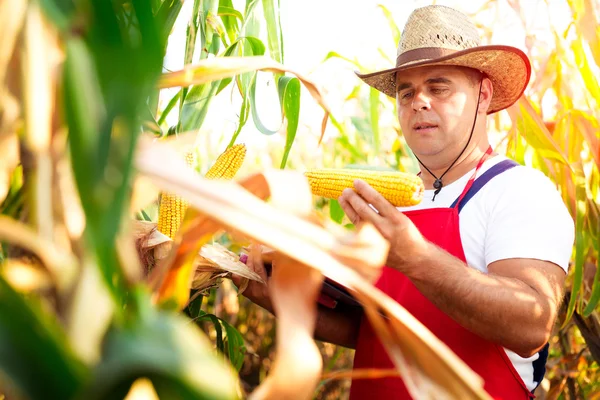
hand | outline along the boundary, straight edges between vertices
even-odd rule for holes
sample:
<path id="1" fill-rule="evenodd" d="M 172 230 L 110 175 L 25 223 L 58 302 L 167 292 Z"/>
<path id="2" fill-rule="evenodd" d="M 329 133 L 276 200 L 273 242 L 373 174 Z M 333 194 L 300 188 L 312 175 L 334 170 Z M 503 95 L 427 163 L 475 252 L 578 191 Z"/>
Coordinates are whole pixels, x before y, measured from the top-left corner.
<path id="1" fill-rule="evenodd" d="M 253 245 L 247 259 L 246 264 L 249 268 L 260 276 L 265 283 L 257 282 L 259 281 L 250 280 L 246 289 L 242 294 L 256 304 L 273 313 L 273 309 L 271 304 L 268 284 L 269 278 L 261 258 L 262 247 Z M 231 277 L 234 284 L 239 288 L 243 277 L 233 274 Z"/>
<path id="2" fill-rule="evenodd" d="M 372 223 L 390 244 L 390 249 L 388 254 L 387 265 L 408 275 L 416 270 L 412 267 L 422 254 L 426 254 L 429 243 L 421 234 L 411 220 L 390 203 L 372 187 L 362 180 L 355 180 L 354 185 L 356 191 L 348 188 L 343 191 L 338 201 L 348 217 L 356 227 L 365 222 Z"/>

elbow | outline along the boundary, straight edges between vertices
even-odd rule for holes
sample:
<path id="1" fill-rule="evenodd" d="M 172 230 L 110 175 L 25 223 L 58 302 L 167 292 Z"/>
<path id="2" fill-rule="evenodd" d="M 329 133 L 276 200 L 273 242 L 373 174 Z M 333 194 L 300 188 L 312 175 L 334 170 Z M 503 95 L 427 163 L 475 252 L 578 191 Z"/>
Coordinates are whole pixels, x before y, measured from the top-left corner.
<path id="1" fill-rule="evenodd" d="M 543 328 L 545 329 L 533 329 L 531 333 L 527 335 L 522 335 L 517 338 L 518 342 L 513 346 L 514 348 L 510 349 L 518 355 L 523 358 L 528 358 L 533 356 L 543 349 L 550 339 L 551 334 L 551 330 Z"/>

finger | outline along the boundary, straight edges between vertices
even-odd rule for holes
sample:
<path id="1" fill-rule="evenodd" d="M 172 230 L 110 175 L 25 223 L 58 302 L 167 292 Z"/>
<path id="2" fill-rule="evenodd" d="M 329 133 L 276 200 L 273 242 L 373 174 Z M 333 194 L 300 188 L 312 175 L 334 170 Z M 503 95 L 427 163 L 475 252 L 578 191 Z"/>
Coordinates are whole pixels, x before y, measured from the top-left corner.
<path id="1" fill-rule="evenodd" d="M 252 245 L 250 248 L 250 253 L 249 262 L 252 264 L 251 267 L 261 278 L 266 283 L 268 279 L 264 265 L 262 257 L 262 246 L 258 245 Z"/>
<path id="2" fill-rule="evenodd" d="M 349 196 L 348 200 L 351 206 L 362 221 L 367 221 L 373 223 L 377 228 L 381 225 L 383 218 L 377 211 L 373 209 L 367 201 L 358 194 L 352 195 L 354 196 Z"/>
<path id="3" fill-rule="evenodd" d="M 357 192 L 365 201 L 373 206 L 377 210 L 379 214 L 385 217 L 391 215 L 398 210 L 375 189 L 364 181 L 359 179 L 354 181 L 354 186 Z"/>
<path id="4" fill-rule="evenodd" d="M 358 223 L 360 219 L 358 215 L 348 201 L 348 197 L 352 195 L 357 195 L 352 189 L 344 189 L 341 196 L 338 198 L 338 202 L 346 215 L 355 226 Z"/>

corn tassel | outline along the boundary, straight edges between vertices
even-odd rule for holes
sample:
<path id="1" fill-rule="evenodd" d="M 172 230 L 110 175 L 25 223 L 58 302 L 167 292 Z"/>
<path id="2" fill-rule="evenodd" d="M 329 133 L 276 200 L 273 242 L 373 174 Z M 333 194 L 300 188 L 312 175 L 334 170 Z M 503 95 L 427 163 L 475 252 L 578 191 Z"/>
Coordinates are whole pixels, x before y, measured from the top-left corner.
<path id="1" fill-rule="evenodd" d="M 350 169 L 314 169 L 306 171 L 305 175 L 308 179 L 313 194 L 319 196 L 332 199 L 338 199 L 345 188 L 354 188 L 354 180 L 359 179 L 363 180 L 376 190 L 393 205 L 397 207 L 404 207 L 419 204 L 422 199 L 424 188 L 421 178 L 413 174 L 403 172 Z"/>
<path id="2" fill-rule="evenodd" d="M 162 233 L 173 239 L 180 226 L 188 206 L 188 202 L 178 196 L 167 193 L 161 193 L 160 205 L 157 228 Z M 231 179 L 235 176 L 242 164 L 245 157 L 246 149 L 245 144 L 238 144 L 229 148 L 219 156 L 213 166 L 210 168 L 205 177 L 208 179 Z M 193 166 L 194 162 L 194 157 L 193 153 L 186 153 L 186 161 L 189 166 Z"/>

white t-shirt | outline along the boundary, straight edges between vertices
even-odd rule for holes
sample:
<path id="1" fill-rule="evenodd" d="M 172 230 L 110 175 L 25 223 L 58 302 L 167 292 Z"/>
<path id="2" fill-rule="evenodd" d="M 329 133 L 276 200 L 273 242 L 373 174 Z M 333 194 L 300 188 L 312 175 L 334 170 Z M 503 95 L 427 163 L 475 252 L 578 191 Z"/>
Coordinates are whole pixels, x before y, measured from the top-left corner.
<path id="1" fill-rule="evenodd" d="M 460 214 L 460 233 L 467 264 L 472 267 L 487 274 L 487 265 L 499 260 L 510 258 L 531 258 L 554 262 L 567 272 L 574 239 L 574 223 L 555 186 L 542 172 L 529 167 L 518 165 L 501 173 L 493 178 L 466 203 Z M 473 173 L 474 169 L 458 180 L 444 187 L 432 201 L 434 190 L 426 190 L 422 202 L 415 206 L 398 209 L 403 211 L 441 207 L 449 207 L 459 197 Z M 505 348 L 506 353 L 529 390 L 533 390 L 539 382 L 534 381 L 534 361 L 539 358 L 539 353 L 526 359 Z M 495 156 L 485 161 L 477 174 L 478 178 L 491 167 L 507 158 L 503 156 Z"/>

